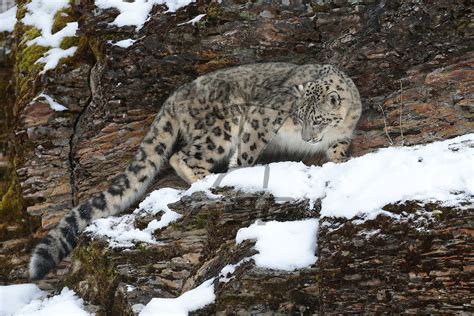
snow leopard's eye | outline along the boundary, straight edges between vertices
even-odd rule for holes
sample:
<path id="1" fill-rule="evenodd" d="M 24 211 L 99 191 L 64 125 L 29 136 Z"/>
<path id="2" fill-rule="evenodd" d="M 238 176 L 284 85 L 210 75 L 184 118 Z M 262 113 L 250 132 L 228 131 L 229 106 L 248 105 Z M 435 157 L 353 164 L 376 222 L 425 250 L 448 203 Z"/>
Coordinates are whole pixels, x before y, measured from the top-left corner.
<path id="1" fill-rule="evenodd" d="M 334 92 L 329 93 L 328 96 L 329 103 L 334 107 L 339 105 L 341 100 L 339 95 L 338 93 L 333 91 Z"/>
<path id="2" fill-rule="evenodd" d="M 313 126 L 321 126 L 326 124 L 323 124 L 323 120 L 320 118 L 315 118 L 317 119 L 313 120 Z"/>

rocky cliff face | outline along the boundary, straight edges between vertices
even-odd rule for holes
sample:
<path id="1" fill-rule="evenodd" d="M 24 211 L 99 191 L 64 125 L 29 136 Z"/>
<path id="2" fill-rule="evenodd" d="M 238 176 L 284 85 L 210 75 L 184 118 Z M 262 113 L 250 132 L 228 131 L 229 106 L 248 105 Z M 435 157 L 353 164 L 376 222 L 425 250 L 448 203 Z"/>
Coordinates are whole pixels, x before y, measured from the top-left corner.
<path id="1" fill-rule="evenodd" d="M 110 24 L 120 12 L 95 8 L 91 1 L 82 1 L 54 17 L 57 28 L 72 20 L 80 22 L 77 34 L 60 44 L 65 48 L 78 46 L 75 55 L 62 60 L 56 68 L 43 74 L 36 61 L 45 52 L 42 47 L 25 45 L 35 34 L 35 28 L 18 22 L 13 33 L 1 38 L 13 51 L 0 61 L 0 103 L 2 107 L 2 179 L 0 213 L 2 283 L 26 279 L 25 267 L 31 242 L 51 227 L 74 205 L 108 186 L 110 180 L 124 168 L 164 100 L 176 87 L 210 71 L 246 63 L 276 61 L 299 63 L 332 63 L 346 71 L 355 81 L 362 96 L 364 111 L 353 144 L 353 154 L 357 156 L 385 146 L 420 144 L 473 132 L 474 93 L 473 14 L 469 1 L 262 1 L 252 2 L 223 0 L 219 2 L 197 1 L 173 13 L 167 13 L 164 6 L 154 6 L 148 21 L 140 31 L 131 26 L 118 27 Z M 235 280 L 218 285 L 216 302 L 201 312 L 236 312 L 326 313 L 391 311 L 434 312 L 473 311 L 472 267 L 473 249 L 472 210 L 460 211 L 443 207 L 439 220 L 427 223 L 423 234 L 413 226 L 414 217 L 389 218 L 379 217 L 360 225 L 340 219 L 324 218 L 318 234 L 318 262 L 310 268 L 286 273 L 263 270 L 248 262 L 238 267 Z M 99 241 L 89 242 L 86 236 L 73 257 L 83 263 L 67 276 L 66 282 L 105 313 L 134 314 L 133 305 L 146 303 L 152 296 L 173 297 L 190 288 L 230 262 L 236 262 L 253 252 L 251 245 L 232 243 L 236 230 L 258 218 L 286 220 L 316 216 L 306 210 L 305 203 L 276 205 L 269 196 L 237 194 L 228 190 L 223 201 L 215 202 L 198 195 L 173 206 L 185 216 L 182 220 L 157 234 L 158 240 L 170 241 L 169 246 L 157 249 L 147 246 L 125 253 L 110 251 Z M 185 185 L 166 167 L 153 187 Z M 418 214 L 421 208 L 440 208 L 407 203 L 386 208 L 396 213 Z M 67 107 L 68 111 L 55 112 L 45 98 L 36 98 L 42 92 Z M 137 41 L 126 49 L 113 44 L 129 37 Z M 383 232 L 369 240 L 362 236 L 367 229 L 379 229 Z M 17 17 L 25 15 L 25 1 L 20 1 Z M 200 14 L 205 15 L 197 24 L 185 23 Z M 51 278 L 62 280 L 62 267 Z M 133 284 L 138 289 L 128 292 L 125 284 Z M 41 215 L 41 229 L 33 223 Z"/>

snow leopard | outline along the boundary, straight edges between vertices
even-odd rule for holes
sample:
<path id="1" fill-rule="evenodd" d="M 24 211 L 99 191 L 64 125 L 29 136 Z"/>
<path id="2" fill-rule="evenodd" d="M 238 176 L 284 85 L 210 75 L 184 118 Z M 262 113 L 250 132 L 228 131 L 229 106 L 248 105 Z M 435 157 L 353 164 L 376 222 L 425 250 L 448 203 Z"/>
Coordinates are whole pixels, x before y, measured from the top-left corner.
<path id="1" fill-rule="evenodd" d="M 353 81 L 343 72 L 331 65 L 278 63 L 259 63 L 227 68 L 203 75 L 177 89 L 165 101 L 126 170 L 115 178 L 110 187 L 73 208 L 37 245 L 33 251 L 29 267 L 30 279 L 35 280 L 41 279 L 65 257 L 71 252 L 76 245 L 78 235 L 95 219 L 115 215 L 125 210 L 140 198 L 167 160 L 179 176 L 190 184 L 216 171 L 218 166 L 232 168 L 251 166 L 260 163 L 259 159 L 266 154 L 283 153 L 288 154 L 296 161 L 323 152 L 329 161 L 338 162 L 346 159 L 356 125 L 360 117 L 362 107 L 359 93 Z"/>

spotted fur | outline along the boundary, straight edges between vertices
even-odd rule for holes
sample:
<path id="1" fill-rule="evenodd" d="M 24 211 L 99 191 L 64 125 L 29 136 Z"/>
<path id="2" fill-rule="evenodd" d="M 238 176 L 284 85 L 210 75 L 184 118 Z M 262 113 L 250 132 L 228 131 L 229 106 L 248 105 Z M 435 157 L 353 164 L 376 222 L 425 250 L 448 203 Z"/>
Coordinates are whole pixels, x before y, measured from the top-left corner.
<path id="1" fill-rule="evenodd" d="M 357 89 L 351 79 L 331 65 L 296 65 L 284 63 L 263 63 L 236 67 L 218 71 L 202 76 L 176 90 L 166 101 L 125 172 L 118 176 L 109 188 L 72 209 L 60 222 L 34 249 L 30 263 L 30 278 L 34 280 L 42 278 L 75 247 L 77 236 L 92 220 L 117 214 L 126 209 L 141 196 L 170 155 L 169 162 L 179 176 L 190 183 L 201 179 L 221 166 L 234 167 L 255 165 L 263 154 L 285 152 L 295 159 L 301 159 L 319 152 L 325 153 L 330 161 L 341 161 L 346 157 L 353 131 L 361 113 L 361 103 Z M 177 153 L 171 151 L 178 138 L 183 145 Z"/>

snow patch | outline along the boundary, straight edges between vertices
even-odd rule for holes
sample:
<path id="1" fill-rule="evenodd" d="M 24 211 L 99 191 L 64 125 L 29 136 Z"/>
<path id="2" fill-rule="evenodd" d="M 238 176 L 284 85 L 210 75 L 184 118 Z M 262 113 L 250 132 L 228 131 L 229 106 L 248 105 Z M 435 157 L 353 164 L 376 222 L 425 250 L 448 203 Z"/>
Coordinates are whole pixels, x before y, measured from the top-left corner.
<path id="1" fill-rule="evenodd" d="M 251 257 L 247 257 L 234 264 L 229 264 L 222 268 L 219 275 L 219 282 L 227 283 L 228 282 L 233 278 L 235 277 L 231 275 L 235 272 L 235 269 L 244 263 L 250 261 Z"/>
<path id="2" fill-rule="evenodd" d="M 123 48 L 127 48 L 133 45 L 136 41 L 137 40 L 132 39 L 123 39 L 125 40 L 117 41 L 118 42 L 109 41 L 109 43 L 115 46 L 117 46 Z"/>
<path id="3" fill-rule="evenodd" d="M 13 315 L 14 313 L 30 303 L 33 300 L 38 299 L 46 295 L 45 293 L 38 288 L 35 284 L 19 284 L 15 285 L 0 286 L 0 315 Z"/>
<path id="4" fill-rule="evenodd" d="M 152 192 L 145 200 L 140 203 L 138 208 L 131 214 L 118 217 L 110 217 L 96 220 L 84 230 L 94 236 L 107 238 L 109 245 L 113 248 L 128 248 L 133 247 L 135 242 L 144 242 L 153 244 L 157 243 L 153 235 L 156 230 L 165 227 L 180 218 L 181 215 L 169 209 L 167 205 L 176 202 L 181 198 L 182 194 L 180 190 L 169 188 L 164 188 Z M 146 228 L 142 230 L 135 227 L 134 223 L 137 216 L 150 215 L 154 215 L 160 212 L 163 212 L 159 221 L 155 219 L 150 222 Z"/>
<path id="5" fill-rule="evenodd" d="M 47 70 L 54 69 L 58 64 L 60 60 L 60 59 L 74 55 L 78 47 L 74 46 L 65 50 L 60 48 L 53 48 L 46 52 L 44 56 L 38 59 L 35 63 L 43 63 L 45 64 L 43 69 L 40 73 L 40 74 L 44 74 Z"/>
<path id="6" fill-rule="evenodd" d="M 66 24 L 66 26 L 62 29 L 51 35 L 51 30 L 45 31 L 42 30 L 42 35 L 35 38 L 27 42 L 27 45 L 34 45 L 34 44 L 46 47 L 48 46 L 58 48 L 60 45 L 62 40 L 66 37 L 70 37 L 75 36 L 76 32 L 78 28 L 78 22 L 71 22 Z"/>
<path id="7" fill-rule="evenodd" d="M 83 300 L 76 295 L 74 291 L 70 290 L 67 287 L 62 290 L 60 294 L 43 300 L 34 300 L 24 307 L 17 311 L 14 315 L 17 316 L 23 315 L 27 316 L 60 316 L 64 315 L 85 316 L 91 315 L 84 310 Z"/>
<path id="8" fill-rule="evenodd" d="M 50 44 L 52 43 L 57 43 L 57 38 L 54 38 L 51 42 L 47 42 L 53 37 L 52 31 L 52 27 L 54 22 L 54 17 L 57 12 L 68 7 L 69 5 L 69 0 L 57 0 L 53 1 L 45 0 L 33 0 L 26 5 L 27 12 L 22 20 L 24 24 L 33 26 L 41 31 L 42 43 L 51 43 L 47 45 L 44 46 L 58 46 Z"/>
<path id="9" fill-rule="evenodd" d="M 42 93 L 40 94 L 31 101 L 35 101 L 40 98 L 44 98 L 48 103 L 52 110 L 53 109 L 55 111 L 64 111 L 69 109 L 65 107 L 65 106 L 55 101 L 53 98 L 46 94 Z"/>
<path id="10" fill-rule="evenodd" d="M 62 290 L 60 294 L 46 299 L 46 292 L 41 291 L 35 284 L 19 284 L 17 285 L 0 286 L 0 315 L 10 316 L 60 316 L 64 315 L 79 316 L 84 316 L 91 315 L 84 310 L 83 300 L 76 295 L 74 291 L 68 289 L 67 287 Z"/>
<path id="11" fill-rule="evenodd" d="M 316 262 L 316 240 L 318 224 L 318 219 L 310 219 L 306 220 L 282 222 L 275 221 L 265 222 L 258 221 L 246 228 L 241 228 L 238 232 L 236 238 L 236 243 L 238 244 L 245 240 L 252 239 L 256 239 L 255 249 L 260 252 L 252 257 L 255 261 L 256 265 L 261 267 L 270 269 L 291 271 L 309 266 Z"/>
<path id="12" fill-rule="evenodd" d="M 162 315 L 167 316 L 171 315 L 175 316 L 180 315 L 188 315 L 189 312 L 194 311 L 214 302 L 215 298 L 214 287 L 214 277 L 204 282 L 200 285 L 176 298 L 153 298 L 141 311 L 139 315 L 142 316 L 158 316 Z"/>
<path id="13" fill-rule="evenodd" d="M 16 21 L 17 6 L 15 6 L 11 8 L 4 12 L 0 13 L 0 32 L 13 32 Z"/>
<path id="14" fill-rule="evenodd" d="M 85 231 L 89 233 L 93 236 L 98 236 L 105 237 L 112 248 L 129 248 L 134 246 L 136 242 L 144 242 L 152 244 L 155 244 L 156 242 L 152 234 L 152 232 L 138 229 L 134 227 L 135 216 L 131 215 L 127 215 L 119 217 L 109 217 L 95 220 Z"/>
<path id="15" fill-rule="evenodd" d="M 44 69 L 39 73 L 43 74 L 48 70 L 56 67 L 60 59 L 71 56 L 76 52 L 77 47 L 71 47 L 65 50 L 60 47 L 62 40 L 67 37 L 75 36 L 78 26 L 78 22 L 68 22 L 64 28 L 52 34 L 52 30 L 56 13 L 69 6 L 69 0 L 56 0 L 52 1 L 48 0 L 33 0 L 25 6 L 27 10 L 24 17 L 21 21 L 26 25 L 30 25 L 35 27 L 40 31 L 41 35 L 27 42 L 27 45 L 38 45 L 46 47 L 50 47 L 50 49 L 43 57 L 38 59 L 35 63 L 45 63 Z"/>
<path id="16" fill-rule="evenodd" d="M 132 2 L 121 0 L 96 0 L 95 5 L 101 9 L 106 9 L 113 8 L 117 9 L 120 13 L 111 24 L 121 27 L 128 25 L 135 26 L 138 32 L 148 20 L 150 11 L 151 11 L 154 5 L 165 5 L 169 8 L 167 12 L 174 12 L 180 8 L 194 2 L 194 0 L 136 0 Z"/>
<path id="17" fill-rule="evenodd" d="M 353 219 L 353 223 L 361 223 L 382 214 L 396 218 L 402 216 L 381 210 L 384 205 L 409 200 L 429 201 L 434 200 L 453 205 L 468 201 L 472 204 L 474 195 L 474 133 L 449 140 L 421 146 L 388 148 L 350 160 L 341 164 L 328 163 L 320 167 L 314 166 L 308 167 L 301 163 L 285 162 L 234 170 L 226 174 L 211 175 L 195 183 L 186 191 L 165 188 L 152 192 L 131 215 L 95 221 L 87 230 L 98 235 L 109 234 L 110 224 L 101 227 L 101 221 L 112 223 L 126 223 L 126 225 L 114 225 L 119 228 L 117 233 L 110 233 L 112 246 L 116 242 L 121 245 L 136 240 L 155 242 L 152 234 L 155 229 L 164 227 L 181 216 L 169 209 L 167 205 L 198 191 L 203 191 L 213 198 L 220 198 L 210 192 L 210 188 L 220 186 L 233 186 L 239 190 L 248 192 L 265 191 L 271 193 L 280 201 L 291 201 L 307 199 L 313 202 L 321 198 L 322 205 L 321 216 L 338 216 Z M 259 253 L 233 264 L 226 265 L 216 277 L 221 282 L 228 282 L 238 266 L 252 258 L 259 267 L 290 271 L 313 265 L 316 260 L 317 231 L 320 220 L 315 218 L 299 221 L 279 222 L 275 221 L 265 222 L 257 221 L 248 227 L 240 229 L 236 236 L 236 243 L 251 239 L 256 239 L 255 248 Z M 215 301 L 213 278 L 175 299 L 154 298 L 145 306 L 140 304 L 133 307 L 136 312 L 141 311 L 140 315 L 185 315 Z M 138 232 L 132 227 L 135 216 L 164 212 L 160 220 L 151 221 L 145 230 Z M 368 238 L 380 234 L 379 230 L 361 232 Z"/>
<path id="18" fill-rule="evenodd" d="M 410 147 L 389 147 L 339 164 L 327 163 L 322 166 L 306 166 L 302 163 L 288 162 L 273 163 L 267 166 L 238 169 L 224 175 L 211 175 L 200 181 L 193 184 L 186 194 L 190 194 L 197 191 L 204 191 L 216 186 L 232 186 L 239 190 L 246 192 L 262 191 L 271 193 L 280 202 L 308 199 L 313 203 L 320 198 L 322 203 L 321 216 L 352 218 L 358 214 L 373 218 L 382 212 L 381 208 L 387 204 L 401 202 L 408 200 L 439 201 L 447 205 L 457 205 L 462 202 L 472 202 L 474 194 L 474 134 L 469 134 L 448 140 Z M 264 178 L 268 178 L 267 185 Z"/>
<path id="19" fill-rule="evenodd" d="M 190 20 L 189 21 L 178 24 L 178 26 L 187 25 L 185 24 L 190 24 L 194 25 L 198 22 L 205 16 L 207 15 L 205 14 L 201 14 L 197 16 Z"/>
<path id="20" fill-rule="evenodd" d="M 225 174 L 209 176 L 193 184 L 188 190 L 162 189 L 152 192 L 131 215 L 101 219 L 94 222 L 87 230 L 94 235 L 108 237 L 112 247 L 133 247 L 133 241 L 154 242 L 153 232 L 178 219 L 180 215 L 170 210 L 166 205 L 177 201 L 184 195 L 188 196 L 197 191 L 203 191 L 213 198 L 220 198 L 210 193 L 209 189 L 218 186 L 233 186 L 239 190 L 247 192 L 267 191 L 280 201 L 293 201 L 307 199 L 313 202 L 320 198 L 322 202 L 321 216 L 353 218 L 360 215 L 359 223 L 382 214 L 393 217 L 398 216 L 380 209 L 385 205 L 409 200 L 440 201 L 444 204 L 457 205 L 462 202 L 472 204 L 474 195 L 474 133 L 449 140 L 420 146 L 387 148 L 348 161 L 340 164 L 328 163 L 320 167 L 316 166 L 308 167 L 301 163 L 291 162 L 274 163 L 269 165 L 238 169 Z M 164 212 L 160 220 L 152 220 L 144 230 L 139 230 L 133 227 L 134 217 L 148 213 L 155 214 L 160 211 Z"/>

